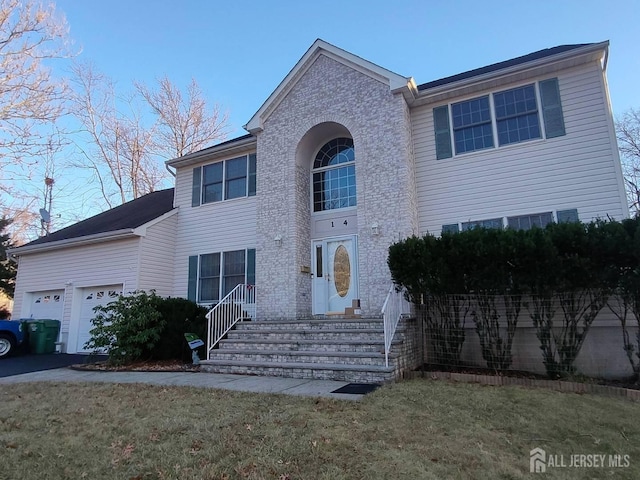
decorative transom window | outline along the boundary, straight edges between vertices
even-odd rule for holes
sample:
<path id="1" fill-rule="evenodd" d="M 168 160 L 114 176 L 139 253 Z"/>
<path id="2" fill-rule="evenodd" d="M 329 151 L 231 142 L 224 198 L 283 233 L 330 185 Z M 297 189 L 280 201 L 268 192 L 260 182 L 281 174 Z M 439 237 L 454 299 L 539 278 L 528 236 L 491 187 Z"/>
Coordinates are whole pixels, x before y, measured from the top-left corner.
<path id="1" fill-rule="evenodd" d="M 356 206 L 355 154 L 353 140 L 349 138 L 337 138 L 325 144 L 319 151 L 314 161 L 313 168 L 313 211 L 317 212 L 336 209 Z"/>
<path id="2" fill-rule="evenodd" d="M 534 83 L 434 108 L 433 112 L 436 154 L 436 159 L 446 159 L 459 154 L 492 148 L 496 145 L 501 146 L 542 138 L 544 129 L 545 138 L 549 139 L 565 135 L 565 128 L 558 79 L 553 78 Z"/>

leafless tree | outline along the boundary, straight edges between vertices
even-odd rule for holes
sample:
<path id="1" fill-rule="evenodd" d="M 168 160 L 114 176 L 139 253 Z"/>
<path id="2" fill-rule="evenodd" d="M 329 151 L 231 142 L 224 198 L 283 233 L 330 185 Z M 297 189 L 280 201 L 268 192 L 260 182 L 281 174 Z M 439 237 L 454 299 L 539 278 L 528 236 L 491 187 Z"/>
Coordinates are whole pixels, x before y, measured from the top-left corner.
<path id="1" fill-rule="evenodd" d="M 640 109 L 629 109 L 616 123 L 616 131 L 626 189 L 629 206 L 632 212 L 636 214 L 640 213 Z"/>
<path id="2" fill-rule="evenodd" d="M 24 178 L 28 173 L 28 166 L 47 149 L 47 138 L 41 127 L 50 127 L 62 114 L 66 88 L 64 82 L 55 78 L 49 69 L 43 64 L 48 60 L 66 58 L 70 53 L 67 40 L 68 29 L 65 18 L 55 13 L 54 5 L 44 6 L 32 0 L 0 0 L 0 188 L 6 193 L 12 180 Z"/>
<path id="3" fill-rule="evenodd" d="M 210 111 L 195 81 L 190 84 L 185 100 L 180 90 L 165 77 L 159 81 L 159 90 L 152 90 L 140 83 L 136 84 L 136 93 L 126 96 L 118 95 L 112 81 L 89 65 L 76 64 L 73 68 L 73 111 L 87 137 L 89 150 L 78 144 L 82 159 L 76 165 L 90 170 L 107 205 L 112 207 L 160 188 L 166 184 L 168 173 L 164 168 L 164 160 L 184 155 L 202 148 L 225 136 L 226 117 L 220 115 L 217 106 Z M 153 115 L 143 115 L 143 110 L 149 107 Z"/>
<path id="4" fill-rule="evenodd" d="M 157 119 L 157 143 L 160 148 L 159 154 L 167 159 L 176 158 L 197 151 L 225 138 L 227 134 L 227 114 L 221 112 L 220 107 L 216 103 L 210 110 L 198 83 L 193 78 L 187 89 L 185 98 L 180 89 L 170 81 L 168 77 L 164 76 L 158 80 L 157 89 L 151 89 L 143 83 L 135 83 L 137 90 L 152 110 Z"/>
<path id="5" fill-rule="evenodd" d="M 113 82 L 90 66 L 77 64 L 73 68 L 73 79 L 75 90 L 72 101 L 74 114 L 80 123 L 82 131 L 87 135 L 89 150 L 82 143 L 76 143 L 82 157 L 74 166 L 88 169 L 92 172 L 102 196 L 110 208 L 155 190 L 162 184 L 166 174 L 153 154 L 156 148 L 156 129 L 154 125 L 148 126 L 144 123 L 140 109 L 133 97 L 117 97 Z"/>

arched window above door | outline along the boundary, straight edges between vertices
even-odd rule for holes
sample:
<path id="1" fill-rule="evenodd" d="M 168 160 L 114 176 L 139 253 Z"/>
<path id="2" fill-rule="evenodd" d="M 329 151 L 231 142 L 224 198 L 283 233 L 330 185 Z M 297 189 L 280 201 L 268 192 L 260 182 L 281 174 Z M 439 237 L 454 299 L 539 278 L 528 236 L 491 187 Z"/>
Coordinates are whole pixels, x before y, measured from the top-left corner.
<path id="1" fill-rule="evenodd" d="M 349 138 L 336 138 L 326 143 L 318 152 L 314 160 L 312 181 L 313 195 L 313 211 L 316 212 L 356 206 L 355 154 L 353 140 Z"/>

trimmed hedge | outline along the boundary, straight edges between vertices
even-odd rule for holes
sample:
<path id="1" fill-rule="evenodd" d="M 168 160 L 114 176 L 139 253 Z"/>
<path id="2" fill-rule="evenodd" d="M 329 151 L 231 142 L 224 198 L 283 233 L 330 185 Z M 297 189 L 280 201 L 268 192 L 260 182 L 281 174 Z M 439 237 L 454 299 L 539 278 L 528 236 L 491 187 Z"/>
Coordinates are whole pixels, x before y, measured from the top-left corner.
<path id="1" fill-rule="evenodd" d="M 409 238 L 390 246 L 388 263 L 394 283 L 405 288 L 412 302 L 426 305 L 425 313 L 431 340 L 436 337 L 440 345 L 432 345 L 437 357 L 444 341 L 459 351 L 464 340 L 463 321 L 459 312 L 464 312 L 464 302 L 469 302 L 469 316 L 474 320 L 485 360 L 491 369 L 507 369 L 511 362 L 511 343 L 521 309 L 526 310 L 534 323 L 548 374 L 554 378 L 575 374 L 573 365 L 593 321 L 613 293 L 619 295 L 628 309 L 637 315 L 640 305 L 640 218 L 618 221 L 613 220 L 578 223 L 549 224 L 543 229 L 524 230 L 479 228 L 457 233 L 445 233 L 440 237 L 429 235 Z M 640 366 L 640 335 L 636 345 L 630 340 L 624 347 Z M 449 350 L 439 361 L 458 363 Z M 556 313 L 563 314 L 564 325 L 553 327 Z M 442 304 L 452 309 L 449 320 L 443 318 Z M 500 312 L 506 312 L 506 324 L 500 318 Z M 626 314 L 619 308 L 619 319 Z"/>

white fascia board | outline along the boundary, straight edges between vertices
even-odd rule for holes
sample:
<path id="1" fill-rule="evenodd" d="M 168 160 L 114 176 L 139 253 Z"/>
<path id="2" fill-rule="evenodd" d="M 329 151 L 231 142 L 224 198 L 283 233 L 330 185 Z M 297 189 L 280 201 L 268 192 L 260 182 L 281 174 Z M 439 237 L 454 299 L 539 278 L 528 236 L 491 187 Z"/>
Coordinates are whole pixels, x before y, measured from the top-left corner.
<path id="1" fill-rule="evenodd" d="M 402 76 L 328 43 L 320 39 L 317 39 L 267 99 L 244 127 L 249 132 L 255 134 L 263 130 L 263 123 L 275 108 L 312 64 L 315 59 L 322 54 L 344 64 L 388 85 L 392 92 L 411 91 L 411 78 Z"/>
<path id="2" fill-rule="evenodd" d="M 28 254 L 37 253 L 65 248 L 92 244 L 129 238 L 139 237 L 133 229 L 124 229 L 116 231 L 104 232 L 86 236 L 67 239 L 35 245 L 19 247 L 7 250 L 7 255 L 15 257 Z"/>
<path id="3" fill-rule="evenodd" d="M 510 76 L 523 72 L 532 72 L 532 76 L 536 70 L 542 69 L 546 66 L 565 63 L 573 59 L 582 57 L 587 61 L 595 54 L 602 56 L 607 52 L 609 45 L 609 41 L 604 41 L 599 43 L 578 48 L 550 56 L 498 70 L 475 76 L 429 89 L 421 91 L 417 94 L 416 103 L 421 104 L 426 103 L 425 100 L 447 93 L 492 81 L 498 78 Z"/>
<path id="4" fill-rule="evenodd" d="M 236 141 L 226 142 L 219 146 L 214 146 L 173 159 L 165 162 L 166 165 L 176 168 L 193 165 L 201 162 L 238 153 L 243 153 L 249 150 L 257 144 L 256 137 L 252 136 L 247 138 L 242 138 Z"/>

